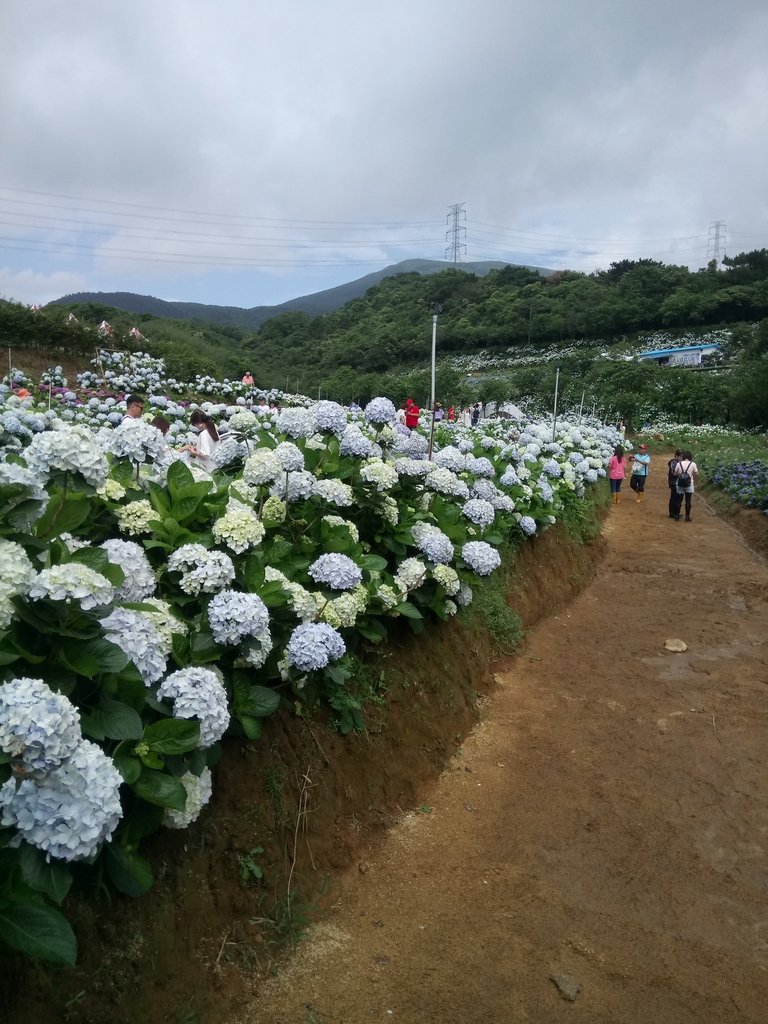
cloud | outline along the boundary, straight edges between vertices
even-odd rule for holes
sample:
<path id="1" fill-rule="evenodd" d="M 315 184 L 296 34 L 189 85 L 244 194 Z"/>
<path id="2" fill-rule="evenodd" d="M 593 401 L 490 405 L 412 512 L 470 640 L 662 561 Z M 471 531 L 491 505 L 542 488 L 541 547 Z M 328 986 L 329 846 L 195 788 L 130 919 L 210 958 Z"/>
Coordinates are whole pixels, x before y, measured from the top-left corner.
<path id="1" fill-rule="evenodd" d="M 0 151 L 0 253 L 12 272 L 47 281 L 59 272 L 83 277 L 84 287 L 185 295 L 194 300 L 248 305 L 278 301 L 349 280 L 405 256 L 442 257 L 449 204 L 465 202 L 467 256 L 591 270 L 616 258 L 646 256 L 698 266 L 706 262 L 708 225 L 725 219 L 730 252 L 768 245 L 768 218 L 762 178 L 767 155 L 768 9 L 762 0 L 740 0 L 737 17 L 717 0 L 655 0 L 626 4 L 597 0 L 551 0 L 544 6 L 516 0 L 393 1 L 379 8 L 346 0 L 294 0 L 282 5 L 253 4 L 250 0 L 135 0 L 129 6 L 78 0 L 59 8 L 43 0 L 5 0 L 0 18 L 0 134 L 12 143 Z"/>

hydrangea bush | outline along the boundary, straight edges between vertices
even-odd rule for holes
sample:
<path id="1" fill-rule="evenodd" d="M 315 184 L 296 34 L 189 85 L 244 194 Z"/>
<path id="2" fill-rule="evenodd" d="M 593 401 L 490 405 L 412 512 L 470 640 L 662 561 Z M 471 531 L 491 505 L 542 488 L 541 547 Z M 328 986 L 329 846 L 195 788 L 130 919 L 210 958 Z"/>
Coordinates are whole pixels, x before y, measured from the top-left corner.
<path id="1" fill-rule="evenodd" d="M 258 739 L 265 716 L 323 700 L 343 733 L 362 726 L 361 708 L 348 683 L 356 654 L 386 638 L 388 623 L 400 618 L 419 630 L 430 620 L 445 619 L 471 603 L 473 586 L 501 565 L 500 547 L 543 531 L 556 519 L 569 495 L 579 497 L 600 478 L 618 437 L 614 429 L 561 421 L 553 438 L 551 422 L 484 420 L 481 429 L 443 423 L 436 432 L 432 461 L 424 435 L 399 433 L 393 402 L 377 397 L 356 417 L 331 401 L 299 403 L 283 410 L 238 404 L 237 386 L 219 387 L 228 402 L 205 405 L 223 430 L 230 422 L 235 453 L 210 473 L 186 462 L 148 422 L 122 426 L 120 400 L 62 402 L 50 417 L 26 398 L 23 413 L 38 425 L 16 433 L 0 457 L 0 842 L 19 865 L 0 899 L 6 910 L 0 936 L 17 948 L 67 964 L 74 959 L 74 936 L 53 904 L 62 902 L 71 884 L 70 861 L 90 862 L 121 891 L 138 896 L 152 885 L 151 867 L 138 850 L 140 839 L 161 827 L 186 828 L 196 819 L 215 787 L 215 768 L 226 734 Z M 175 402 L 163 394 L 162 366 L 138 363 L 130 373 L 101 354 L 100 380 L 148 390 L 153 408 L 180 422 Z M 23 920 L 39 922 L 36 939 L 14 922 Z M 184 432 L 171 430 L 170 445 L 184 443 Z"/>

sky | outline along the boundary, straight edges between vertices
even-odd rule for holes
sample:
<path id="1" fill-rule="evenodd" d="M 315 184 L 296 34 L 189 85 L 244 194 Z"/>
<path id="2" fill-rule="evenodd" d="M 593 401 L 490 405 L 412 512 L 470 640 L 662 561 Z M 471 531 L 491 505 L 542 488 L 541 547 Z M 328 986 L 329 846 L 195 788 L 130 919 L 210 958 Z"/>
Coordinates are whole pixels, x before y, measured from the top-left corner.
<path id="1" fill-rule="evenodd" d="M 404 259 L 492 260 L 591 273 L 617 260 L 647 258 L 697 269 L 713 258 L 768 247 L 768 2 L 762 0 L 552 0 L 393 0 L 374 4 L 366 0 L 80 0 L 4 0 L 0 7 L 0 296 L 33 305 L 79 291 L 129 291 L 167 299 L 246 307 L 274 304 L 351 281 Z"/>

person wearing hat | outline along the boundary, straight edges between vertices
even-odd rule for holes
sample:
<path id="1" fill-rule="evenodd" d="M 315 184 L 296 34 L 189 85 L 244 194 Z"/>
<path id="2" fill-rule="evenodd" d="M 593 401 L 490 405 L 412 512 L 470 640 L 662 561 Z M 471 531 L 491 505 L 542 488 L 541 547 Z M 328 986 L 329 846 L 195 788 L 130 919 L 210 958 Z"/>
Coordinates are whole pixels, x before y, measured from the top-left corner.
<path id="1" fill-rule="evenodd" d="M 420 413 L 420 409 L 411 397 L 406 400 L 405 421 L 405 425 L 410 429 L 414 429 L 418 426 Z"/>
<path id="2" fill-rule="evenodd" d="M 636 494 L 636 503 L 640 503 L 643 499 L 646 479 L 647 479 L 651 459 L 648 453 L 648 445 L 643 443 L 639 447 L 639 454 L 631 454 L 632 464 L 632 473 L 630 481 L 630 487 Z"/>

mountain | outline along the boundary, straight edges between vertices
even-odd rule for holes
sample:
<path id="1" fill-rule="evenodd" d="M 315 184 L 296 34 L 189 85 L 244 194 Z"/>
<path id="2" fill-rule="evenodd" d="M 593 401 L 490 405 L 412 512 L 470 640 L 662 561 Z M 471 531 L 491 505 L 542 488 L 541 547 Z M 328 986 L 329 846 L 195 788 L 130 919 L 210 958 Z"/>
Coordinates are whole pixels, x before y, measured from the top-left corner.
<path id="1" fill-rule="evenodd" d="M 410 273 L 433 274 L 451 268 L 453 264 L 435 260 L 408 259 L 345 284 L 291 300 L 277 305 L 246 308 L 164 300 L 149 296 L 126 292 L 79 292 L 53 300 L 47 305 L 67 305 L 93 302 L 134 313 L 145 313 L 160 317 L 188 320 L 213 322 L 218 324 L 255 329 L 266 320 L 286 312 L 303 312 L 311 316 L 323 315 L 340 308 L 352 300 L 363 296 L 367 290 L 387 277 Z M 492 270 L 502 269 L 510 264 L 496 261 L 480 261 L 456 265 L 458 270 L 484 277 Z M 541 276 L 549 276 L 553 271 L 545 268 L 527 267 Z"/>

